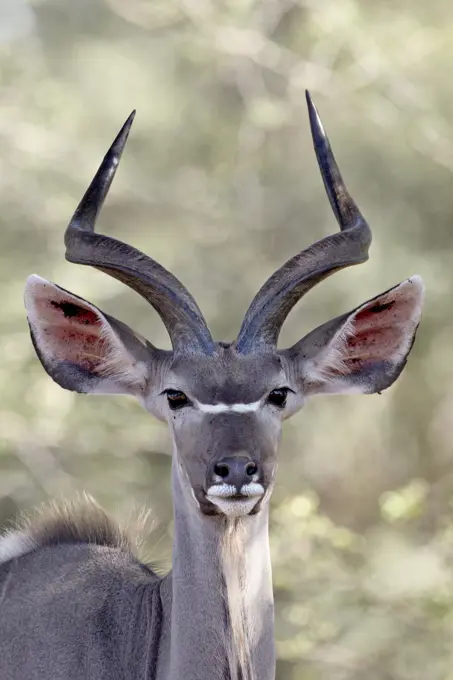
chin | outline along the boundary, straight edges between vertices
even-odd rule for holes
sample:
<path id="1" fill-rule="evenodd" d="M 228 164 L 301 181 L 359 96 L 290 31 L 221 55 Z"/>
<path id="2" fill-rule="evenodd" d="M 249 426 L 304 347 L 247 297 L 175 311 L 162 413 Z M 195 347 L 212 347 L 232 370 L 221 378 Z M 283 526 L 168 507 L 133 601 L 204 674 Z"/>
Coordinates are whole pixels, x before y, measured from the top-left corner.
<path id="1" fill-rule="evenodd" d="M 207 491 L 205 498 L 208 500 L 211 507 L 211 514 L 221 515 L 230 518 L 242 517 L 254 514 L 258 512 L 262 500 L 265 494 L 265 490 L 262 484 L 258 483 L 250 483 L 243 486 L 239 492 L 233 487 L 226 484 L 216 484 L 211 486 Z"/>
<path id="2" fill-rule="evenodd" d="M 217 514 L 223 515 L 229 518 L 234 518 L 246 516 L 256 513 L 260 498 L 238 497 L 240 498 L 218 498 L 213 504 L 217 510 Z"/>

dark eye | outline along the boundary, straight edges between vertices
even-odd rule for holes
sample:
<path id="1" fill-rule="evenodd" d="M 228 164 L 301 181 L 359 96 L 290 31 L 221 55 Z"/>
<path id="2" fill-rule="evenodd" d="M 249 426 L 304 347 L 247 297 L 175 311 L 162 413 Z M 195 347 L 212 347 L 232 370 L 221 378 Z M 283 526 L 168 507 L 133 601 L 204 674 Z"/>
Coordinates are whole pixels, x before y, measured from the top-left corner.
<path id="1" fill-rule="evenodd" d="M 172 410 L 176 410 L 188 405 L 190 403 L 188 398 L 182 391 L 170 389 L 166 391 L 167 400 L 169 405 Z"/>
<path id="2" fill-rule="evenodd" d="M 286 404 L 287 397 L 289 390 L 288 388 L 279 388 L 272 390 L 269 395 L 267 401 L 271 404 L 279 408 L 284 408 Z"/>

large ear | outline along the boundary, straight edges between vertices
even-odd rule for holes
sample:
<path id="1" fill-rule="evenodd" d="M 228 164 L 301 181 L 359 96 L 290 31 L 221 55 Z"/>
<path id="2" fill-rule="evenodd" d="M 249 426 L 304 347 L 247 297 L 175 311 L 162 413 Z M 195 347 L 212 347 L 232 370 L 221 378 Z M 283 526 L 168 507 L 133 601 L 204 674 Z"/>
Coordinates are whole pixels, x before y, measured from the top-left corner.
<path id="1" fill-rule="evenodd" d="M 41 363 L 49 375 L 63 388 L 78 392 L 129 394 L 141 397 L 148 381 L 151 361 L 155 348 L 121 322 L 103 313 L 88 302 L 33 274 L 28 278 L 25 291 L 25 303 L 32 340 Z"/>
<path id="2" fill-rule="evenodd" d="M 387 388 L 397 379 L 404 367 L 413 344 L 421 315 L 424 287 L 420 276 L 414 276 L 386 292 L 370 300 L 351 312 L 328 322 L 306 336 L 283 354 L 290 360 L 298 382 L 302 382 L 302 389 L 306 395 L 349 392 L 372 393 L 379 392 Z"/>

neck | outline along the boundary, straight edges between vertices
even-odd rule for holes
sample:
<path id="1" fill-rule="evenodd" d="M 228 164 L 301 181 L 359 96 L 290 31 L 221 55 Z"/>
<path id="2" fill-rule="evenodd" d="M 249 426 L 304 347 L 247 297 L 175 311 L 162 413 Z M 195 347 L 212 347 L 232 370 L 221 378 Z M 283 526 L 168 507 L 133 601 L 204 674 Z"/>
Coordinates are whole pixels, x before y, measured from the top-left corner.
<path id="1" fill-rule="evenodd" d="M 169 678 L 191 680 L 275 680 L 273 601 L 268 534 L 268 505 L 261 509 L 258 515 L 230 520 L 223 517 L 209 517 L 201 514 L 186 484 L 182 485 L 175 455 L 172 475 L 175 525 L 173 552 Z"/>

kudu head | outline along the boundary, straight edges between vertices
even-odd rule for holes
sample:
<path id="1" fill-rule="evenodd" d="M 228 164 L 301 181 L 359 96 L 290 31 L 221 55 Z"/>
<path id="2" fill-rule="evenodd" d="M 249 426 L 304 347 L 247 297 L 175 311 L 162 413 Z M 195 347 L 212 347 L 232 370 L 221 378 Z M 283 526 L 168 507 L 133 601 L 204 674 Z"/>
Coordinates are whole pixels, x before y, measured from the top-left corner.
<path id="1" fill-rule="evenodd" d="M 168 423 L 174 444 L 175 468 L 197 511 L 207 515 L 239 516 L 257 513 L 268 500 L 273 484 L 282 421 L 300 409 L 308 396 L 325 393 L 377 393 L 389 387 L 401 373 L 413 343 L 421 313 L 423 292 L 422 280 L 416 276 L 317 328 L 287 350 L 276 349 L 280 330 L 291 309 L 313 286 L 341 268 L 367 261 L 372 232 L 345 186 L 313 102 L 306 93 L 314 146 L 323 181 L 341 231 L 318 241 L 285 263 L 264 284 L 248 308 L 236 341 L 229 343 L 215 343 L 197 303 L 177 278 L 152 259 L 125 243 L 94 232 L 95 223 L 117 168 L 133 119 L 131 115 L 114 141 L 69 224 L 65 237 L 67 261 L 90 265 L 122 281 L 146 299 L 159 314 L 169 334 L 173 351 L 159 350 L 120 321 L 102 312 L 90 303 L 35 275 L 27 280 L 25 300 L 34 347 L 47 373 L 63 388 L 82 393 L 116 393 L 134 395 L 148 411 Z"/>

